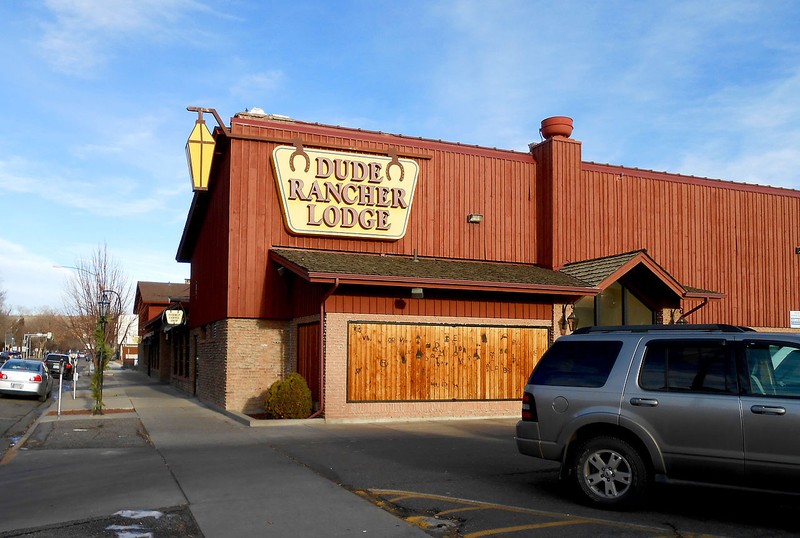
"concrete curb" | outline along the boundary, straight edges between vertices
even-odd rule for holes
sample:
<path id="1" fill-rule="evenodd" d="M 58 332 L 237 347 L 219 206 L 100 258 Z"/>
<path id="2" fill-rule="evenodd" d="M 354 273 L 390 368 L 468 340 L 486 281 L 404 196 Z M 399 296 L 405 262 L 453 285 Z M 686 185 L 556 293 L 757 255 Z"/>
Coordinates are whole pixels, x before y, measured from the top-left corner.
<path id="1" fill-rule="evenodd" d="M 47 414 L 52 407 L 57 404 L 57 400 L 53 400 L 50 405 L 47 411 L 44 411 L 30 426 L 22 436 L 17 443 L 9 447 L 9 448 L 0 461 L 0 466 L 4 465 L 13 459 L 18 450 L 22 448 L 40 423 L 44 421 Z"/>
<path id="2" fill-rule="evenodd" d="M 247 426 L 256 428 L 261 427 L 295 426 L 300 425 L 318 425 L 325 424 L 325 418 L 303 419 L 256 419 L 240 412 L 211 408 L 214 410 L 221 413 L 238 422 Z"/>

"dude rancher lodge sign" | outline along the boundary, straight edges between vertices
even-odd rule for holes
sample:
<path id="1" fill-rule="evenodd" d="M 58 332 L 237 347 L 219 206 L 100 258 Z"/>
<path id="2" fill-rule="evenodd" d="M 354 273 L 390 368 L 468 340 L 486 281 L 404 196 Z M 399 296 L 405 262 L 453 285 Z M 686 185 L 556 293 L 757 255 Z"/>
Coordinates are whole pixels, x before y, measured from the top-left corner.
<path id="1" fill-rule="evenodd" d="M 419 167 L 415 161 L 398 157 L 393 150 L 387 156 L 360 154 L 305 148 L 299 141 L 295 141 L 296 146 L 277 146 L 273 152 L 273 161 L 287 229 L 296 234 L 340 236 L 394 240 L 401 239 L 405 234 L 418 176 Z"/>

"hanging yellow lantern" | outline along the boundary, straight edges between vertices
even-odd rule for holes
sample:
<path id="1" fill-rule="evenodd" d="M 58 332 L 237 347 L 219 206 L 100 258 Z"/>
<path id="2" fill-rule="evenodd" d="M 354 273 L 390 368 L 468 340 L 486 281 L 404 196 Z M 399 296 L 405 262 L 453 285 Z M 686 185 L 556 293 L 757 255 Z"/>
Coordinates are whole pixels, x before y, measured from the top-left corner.
<path id="1" fill-rule="evenodd" d="M 202 115 L 202 111 L 198 110 L 198 118 L 186 144 L 186 152 L 193 188 L 196 191 L 204 191 L 208 189 L 208 184 L 213 157 L 214 153 L 215 141 L 211 133 L 207 127 Z"/>

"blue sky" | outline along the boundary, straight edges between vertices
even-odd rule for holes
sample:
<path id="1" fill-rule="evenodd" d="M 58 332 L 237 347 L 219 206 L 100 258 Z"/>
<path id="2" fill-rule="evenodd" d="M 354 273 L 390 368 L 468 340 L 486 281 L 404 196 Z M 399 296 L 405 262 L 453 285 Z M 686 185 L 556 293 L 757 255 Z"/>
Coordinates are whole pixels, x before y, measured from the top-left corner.
<path id="1" fill-rule="evenodd" d="M 0 97 L 3 125 L 0 136 L 0 285 L 16 313 L 61 306 L 64 286 L 71 271 L 52 267 L 75 265 L 105 243 L 134 286 L 140 280 L 181 282 L 189 276 L 189 265 L 176 263 L 175 256 L 192 196 L 183 148 L 196 116 L 186 106 L 215 107 L 226 122 L 236 113 L 255 107 L 301 120 L 523 151 L 539 138 L 539 121 L 554 114 L 574 117 L 574 138 L 583 142 L 583 160 L 800 190 L 800 3 L 793 1 L 482 1 L 317 1 L 89 0 L 9 1 L 0 1 Z"/>

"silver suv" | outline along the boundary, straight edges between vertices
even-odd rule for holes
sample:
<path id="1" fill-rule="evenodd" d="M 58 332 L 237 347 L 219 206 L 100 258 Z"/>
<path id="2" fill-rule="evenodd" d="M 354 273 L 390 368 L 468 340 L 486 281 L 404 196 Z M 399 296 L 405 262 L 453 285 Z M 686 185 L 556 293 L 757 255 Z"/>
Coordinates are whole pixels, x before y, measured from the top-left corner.
<path id="1" fill-rule="evenodd" d="M 760 333 L 747 328 L 727 325 L 660 325 L 656 326 L 590 327 L 558 339 L 537 363 L 526 386 L 522 406 L 522 418 L 516 426 L 516 444 L 521 454 L 561 462 L 561 477 L 569 481 L 580 498 L 599 508 L 629 509 L 638 503 L 653 480 L 690 482 L 800 492 L 800 337 L 796 335 Z"/>

